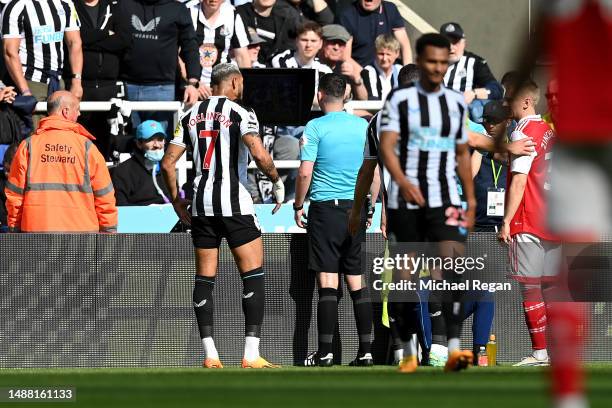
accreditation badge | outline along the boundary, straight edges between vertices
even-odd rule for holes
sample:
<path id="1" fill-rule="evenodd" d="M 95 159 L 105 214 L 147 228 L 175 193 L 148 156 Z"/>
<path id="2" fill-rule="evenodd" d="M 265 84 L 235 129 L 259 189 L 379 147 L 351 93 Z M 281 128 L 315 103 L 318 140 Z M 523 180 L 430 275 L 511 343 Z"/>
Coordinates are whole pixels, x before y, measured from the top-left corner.
<path id="1" fill-rule="evenodd" d="M 505 188 L 488 188 L 487 195 L 487 216 L 498 217 L 504 217 L 505 199 Z"/>

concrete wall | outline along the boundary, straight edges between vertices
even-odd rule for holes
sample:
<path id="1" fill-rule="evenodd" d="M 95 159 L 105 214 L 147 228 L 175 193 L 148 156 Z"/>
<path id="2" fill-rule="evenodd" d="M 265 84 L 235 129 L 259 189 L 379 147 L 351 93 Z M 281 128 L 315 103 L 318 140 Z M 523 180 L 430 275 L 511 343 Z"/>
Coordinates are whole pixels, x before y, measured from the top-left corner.
<path id="1" fill-rule="evenodd" d="M 529 11 L 530 0 L 402 0 L 405 4 L 418 14 L 437 30 L 445 22 L 454 21 L 459 23 L 466 33 L 467 43 L 467 49 L 487 59 L 495 76 L 499 80 L 503 73 L 513 68 L 518 48 L 528 37 Z M 418 37 L 419 33 L 412 29 L 408 29 L 413 45 Z"/>

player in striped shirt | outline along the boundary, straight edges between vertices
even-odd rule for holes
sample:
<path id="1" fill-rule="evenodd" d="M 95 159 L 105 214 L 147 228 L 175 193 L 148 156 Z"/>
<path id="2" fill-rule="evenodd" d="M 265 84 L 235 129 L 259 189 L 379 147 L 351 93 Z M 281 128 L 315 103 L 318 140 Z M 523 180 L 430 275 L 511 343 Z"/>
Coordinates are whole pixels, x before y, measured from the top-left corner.
<path id="1" fill-rule="evenodd" d="M 214 306 L 213 292 L 221 239 L 225 237 L 235 259 L 243 281 L 243 309 L 245 317 L 245 349 L 242 364 L 244 368 L 276 368 L 259 355 L 259 343 L 265 300 L 263 262 L 263 249 L 259 224 L 255 215 L 252 200 L 244 185 L 247 181 L 248 155 L 252 156 L 260 170 L 272 180 L 277 205 L 273 212 L 277 211 L 284 198 L 284 187 L 272 160 L 258 135 L 259 125 L 255 113 L 240 106 L 234 100 L 242 99 L 243 79 L 237 66 L 224 62 L 213 68 L 211 81 L 213 96 L 197 104 L 181 118 L 169 147 L 162 162 L 162 168 L 173 205 L 180 219 L 192 228 L 192 236 L 196 254 L 196 274 L 193 295 L 194 309 L 205 353 L 203 366 L 209 368 L 222 368 L 212 335 Z M 188 147 L 192 148 L 196 175 L 194 182 L 193 204 L 190 212 L 187 202 L 180 198 L 176 184 L 176 163 Z"/>
<path id="2" fill-rule="evenodd" d="M 439 255 L 444 258 L 461 256 L 468 231 L 473 226 L 476 203 L 471 173 L 466 127 L 466 106 L 462 95 L 444 87 L 443 81 L 449 62 L 450 43 L 445 37 L 438 34 L 425 34 L 417 42 L 417 64 L 420 69 L 420 80 L 416 83 L 392 91 L 387 98 L 381 117 L 380 153 L 384 164 L 392 178 L 389 188 L 387 231 L 390 241 L 406 243 L 439 242 Z M 473 352 L 461 351 L 459 338 L 462 320 L 461 301 L 461 292 L 452 289 L 450 296 L 441 306 L 446 325 L 449 357 L 444 371 L 454 371 L 466 368 L 473 361 Z M 452 269 L 431 272 L 434 280 L 444 279 L 448 284 L 461 282 L 463 276 Z M 413 344 L 400 366 L 400 371 L 411 372 L 416 369 L 416 349 Z M 455 177 L 458 172 L 467 201 L 467 210 L 462 209 Z"/>

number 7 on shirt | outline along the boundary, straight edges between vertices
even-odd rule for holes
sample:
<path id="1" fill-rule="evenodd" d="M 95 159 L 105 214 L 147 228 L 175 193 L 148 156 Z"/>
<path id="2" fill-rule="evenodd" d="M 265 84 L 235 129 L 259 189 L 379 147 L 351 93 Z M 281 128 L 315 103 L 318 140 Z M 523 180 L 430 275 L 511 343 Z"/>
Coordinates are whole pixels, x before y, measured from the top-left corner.
<path id="1" fill-rule="evenodd" d="M 210 138 L 212 139 L 206 151 L 206 154 L 203 161 L 203 169 L 207 171 L 210 167 L 210 163 L 216 144 L 217 139 L 219 134 L 219 130 L 201 130 L 198 135 L 200 139 L 205 138 Z"/>

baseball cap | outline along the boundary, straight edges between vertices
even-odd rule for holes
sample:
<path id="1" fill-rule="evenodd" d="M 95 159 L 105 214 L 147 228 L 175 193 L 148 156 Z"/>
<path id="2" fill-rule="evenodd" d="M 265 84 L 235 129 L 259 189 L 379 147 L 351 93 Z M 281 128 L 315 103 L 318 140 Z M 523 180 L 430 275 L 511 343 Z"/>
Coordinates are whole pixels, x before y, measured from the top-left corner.
<path id="1" fill-rule="evenodd" d="M 508 119 L 510 116 L 510 110 L 508 106 L 504 105 L 503 101 L 499 100 L 493 100 L 488 103 L 484 106 L 483 113 L 483 120 L 486 120 L 490 123 L 494 123 L 496 124 Z"/>
<path id="2" fill-rule="evenodd" d="M 440 28 L 440 34 L 441 34 L 452 40 L 459 40 L 465 38 L 465 34 L 462 28 L 458 23 L 454 22 L 449 22 L 444 24 Z"/>
<path id="3" fill-rule="evenodd" d="M 249 26 L 248 31 L 250 38 L 249 46 L 257 45 L 263 43 L 267 42 L 266 41 L 258 35 L 255 29 Z"/>
<path id="4" fill-rule="evenodd" d="M 161 123 L 154 120 L 148 120 L 143 122 L 137 127 L 136 132 L 136 140 L 148 140 L 156 136 L 159 136 L 164 138 L 166 137 L 165 130 Z"/>
<path id="5" fill-rule="evenodd" d="M 334 40 L 338 40 L 342 41 L 346 43 L 350 40 L 351 36 L 347 30 L 343 26 L 336 24 L 330 24 L 322 27 L 322 35 L 323 39 L 329 41 Z"/>

